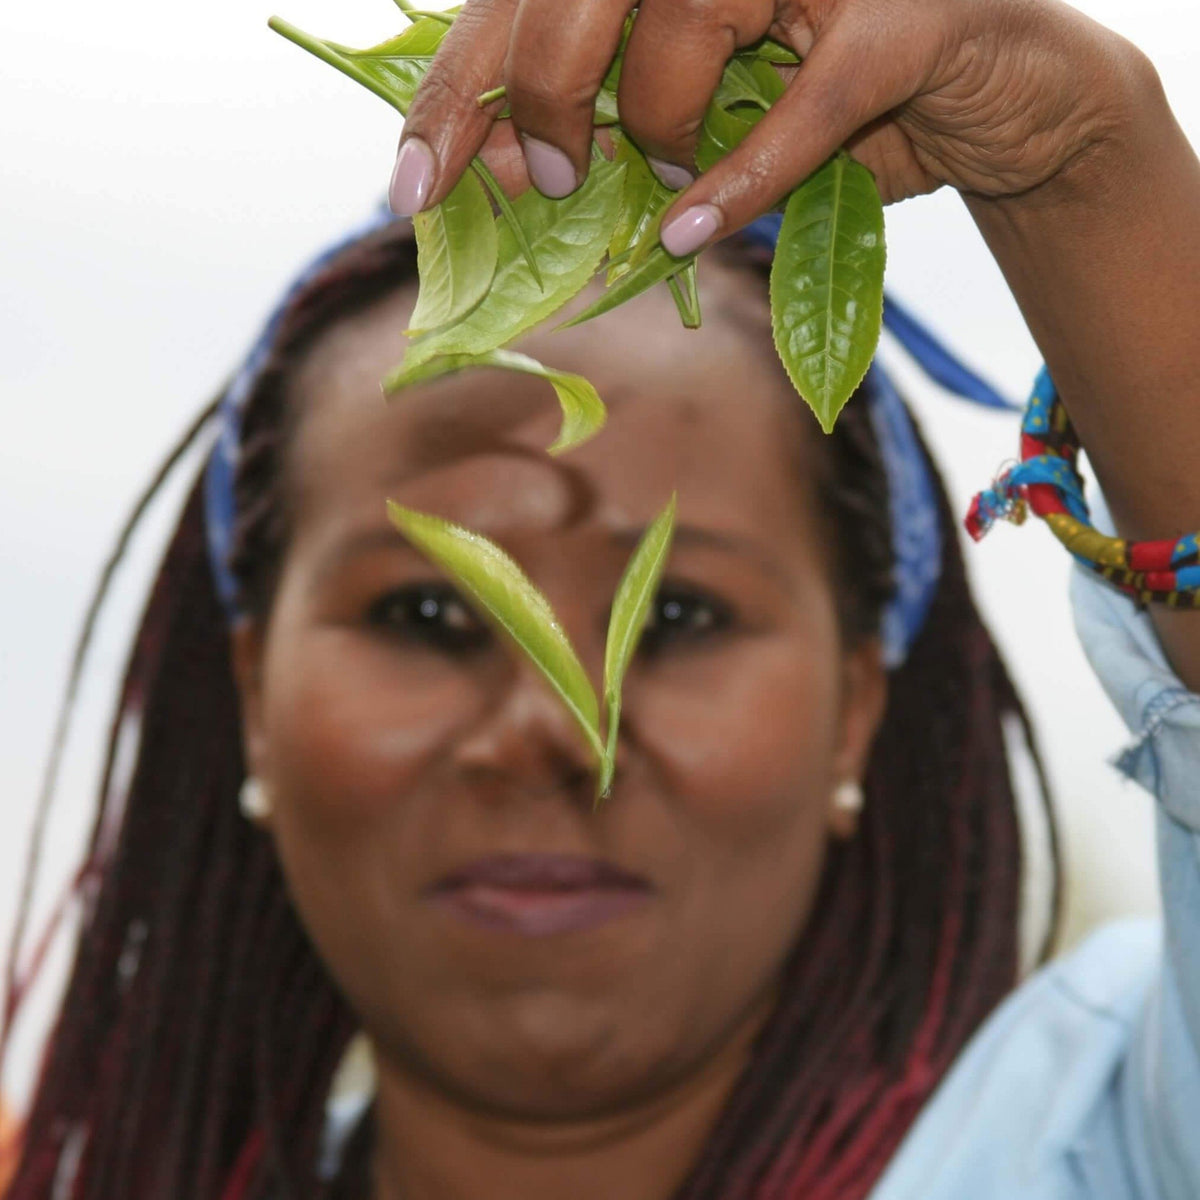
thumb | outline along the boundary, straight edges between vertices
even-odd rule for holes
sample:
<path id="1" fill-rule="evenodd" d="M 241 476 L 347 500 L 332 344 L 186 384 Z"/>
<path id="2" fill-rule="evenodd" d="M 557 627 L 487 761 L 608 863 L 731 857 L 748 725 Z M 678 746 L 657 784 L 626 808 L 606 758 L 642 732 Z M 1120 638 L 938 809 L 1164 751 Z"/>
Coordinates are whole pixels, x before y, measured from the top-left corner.
<path id="1" fill-rule="evenodd" d="M 782 96 L 735 150 L 714 165 L 677 199 L 661 221 L 661 242 L 670 254 L 682 257 L 693 253 L 707 243 L 731 233 L 771 209 L 816 170 L 866 124 L 907 100 L 915 89 L 905 78 L 895 57 L 883 51 L 897 39 L 866 30 L 862 18 L 842 18 L 826 27 Z"/>

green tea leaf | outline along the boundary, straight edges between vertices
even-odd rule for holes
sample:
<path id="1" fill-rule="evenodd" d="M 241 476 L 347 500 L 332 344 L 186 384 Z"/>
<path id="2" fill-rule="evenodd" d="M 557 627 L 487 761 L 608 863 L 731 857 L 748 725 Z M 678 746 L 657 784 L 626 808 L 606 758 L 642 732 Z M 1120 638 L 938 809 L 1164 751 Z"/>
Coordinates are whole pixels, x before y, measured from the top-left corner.
<path id="1" fill-rule="evenodd" d="M 355 51 L 358 56 L 386 59 L 405 58 L 420 58 L 433 59 L 454 19 L 446 13 L 419 15 L 414 11 L 411 15 L 416 18 L 407 30 L 371 48 Z"/>
<path id="2" fill-rule="evenodd" d="M 493 174 L 478 155 L 472 162 L 472 167 L 483 182 L 504 218 L 530 272 L 539 289 L 545 290 L 538 265 L 526 233 L 510 201 Z"/>
<path id="3" fill-rule="evenodd" d="M 669 504 L 645 531 L 626 568 L 614 598 L 606 641 L 604 691 L 607 714 L 607 744 L 597 792 L 602 797 L 609 792 L 615 768 L 623 682 L 648 618 L 670 550 L 677 504 L 676 496 L 672 494 Z"/>
<path id="4" fill-rule="evenodd" d="M 623 304 L 652 287 L 683 271 L 693 259 L 680 259 L 672 256 L 658 244 L 638 266 L 633 268 L 608 287 L 602 296 L 582 312 L 562 324 L 559 328 L 567 328 L 585 323 Z"/>
<path id="5" fill-rule="evenodd" d="M 786 83 L 772 62 L 758 55 L 743 60 L 746 64 L 761 93 L 767 100 L 769 104 L 775 104 L 786 92 Z"/>
<path id="6" fill-rule="evenodd" d="M 349 58 L 359 70 L 365 72 L 383 87 L 392 90 L 397 98 L 397 107 L 406 113 L 419 86 L 449 28 L 449 22 L 440 14 L 423 17 L 398 36 L 372 48 L 350 52 Z"/>
<path id="7" fill-rule="evenodd" d="M 793 65 L 798 64 L 802 61 L 799 55 L 791 48 L 769 38 L 763 38 L 758 42 L 740 52 L 741 56 L 752 56 L 770 63 L 785 65 Z"/>
<path id="8" fill-rule="evenodd" d="M 446 198 L 435 207 L 415 215 L 413 219 L 418 251 L 419 292 L 408 334 L 427 332 L 463 318 L 479 304 L 491 284 L 496 268 L 498 252 L 498 234 L 487 194 L 476 176 L 467 171 Z"/>
<path id="9" fill-rule="evenodd" d="M 754 104 L 764 112 L 784 93 L 785 85 L 770 63 L 752 56 L 745 57 L 739 56 L 731 59 L 723 72 L 722 79 L 713 97 L 713 103 L 726 110 L 738 103 Z"/>
<path id="10" fill-rule="evenodd" d="M 403 114 L 407 112 L 417 88 L 449 26 L 442 13 L 435 16 L 422 17 L 400 35 L 370 49 L 356 50 L 314 37 L 278 17 L 271 17 L 268 23 L 273 30 L 375 93 Z"/>
<path id="11" fill-rule="evenodd" d="M 597 95 L 593 119 L 593 124 L 600 127 L 616 125 L 619 121 L 616 92 L 603 86 Z"/>
<path id="12" fill-rule="evenodd" d="M 621 213 L 609 243 L 609 268 L 606 281 L 611 284 L 643 260 L 657 242 L 657 228 L 659 218 L 677 194 L 658 180 L 641 151 L 626 137 L 620 137 L 614 161 L 626 166 Z"/>
<path id="13" fill-rule="evenodd" d="M 619 120 L 617 101 L 617 95 L 624 52 L 633 25 L 634 13 L 626 17 L 619 45 L 603 81 L 596 100 L 593 122 L 596 126 L 616 125 Z"/>
<path id="14" fill-rule="evenodd" d="M 882 203 L 871 171 L 840 152 L 791 194 L 786 206 L 777 250 L 771 270 L 770 297 L 775 344 L 784 365 L 797 390 L 813 410 L 826 433 L 831 432 L 838 413 L 864 377 L 878 341 L 882 319 L 882 288 L 886 254 Z"/>
<path id="15" fill-rule="evenodd" d="M 687 265 L 684 270 L 668 279 L 668 284 L 684 327 L 690 329 L 697 329 L 701 327 L 701 315 L 697 281 L 697 260 L 693 259 Z"/>
<path id="16" fill-rule="evenodd" d="M 423 337 L 411 344 L 404 362 L 409 366 L 441 354 L 480 354 L 506 344 L 562 307 L 590 281 L 603 257 L 620 210 L 624 166 L 606 161 L 593 164 L 586 183 L 567 198 L 554 201 L 531 187 L 511 204 L 541 271 L 544 289 L 539 287 L 519 249 L 510 223 L 500 227 L 498 263 L 492 286 L 479 306 L 459 323 Z"/>
<path id="17" fill-rule="evenodd" d="M 599 733 L 599 708 L 597 698 L 585 671 L 545 596 L 536 588 L 510 556 L 488 539 L 440 518 L 417 512 L 389 500 L 387 507 L 391 521 L 413 546 L 443 569 L 486 616 L 499 625 L 534 664 L 566 704 L 600 762 L 606 753 Z"/>
<path id="18" fill-rule="evenodd" d="M 384 390 L 390 394 L 414 384 L 424 382 L 466 369 L 490 367 L 525 373 L 546 379 L 554 388 L 562 409 L 563 421 L 558 438 L 548 449 L 549 454 L 559 454 L 576 447 L 600 431 L 606 420 L 606 410 L 595 388 L 582 376 L 549 368 L 529 356 L 506 350 L 494 350 L 481 354 L 459 354 L 436 357 L 414 365 L 404 364 L 384 380 Z"/>
<path id="19" fill-rule="evenodd" d="M 696 162 L 701 171 L 706 171 L 740 144 L 769 107 L 783 94 L 785 86 L 772 66 L 751 56 L 739 56 L 728 64 L 717 92 L 705 113 L 696 155 Z"/>
<path id="20" fill-rule="evenodd" d="M 755 108 L 731 112 L 714 103 L 709 106 L 703 121 L 696 156 L 696 164 L 702 172 L 708 170 L 744 140 L 763 114 L 759 109 Z"/>

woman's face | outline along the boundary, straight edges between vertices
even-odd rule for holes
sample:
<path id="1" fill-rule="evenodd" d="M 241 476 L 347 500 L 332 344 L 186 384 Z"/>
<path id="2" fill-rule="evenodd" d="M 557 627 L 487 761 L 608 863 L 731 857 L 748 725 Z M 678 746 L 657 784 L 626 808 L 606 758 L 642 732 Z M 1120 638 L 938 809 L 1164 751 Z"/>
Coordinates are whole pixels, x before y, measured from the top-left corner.
<path id="1" fill-rule="evenodd" d="M 542 452 L 557 434 L 558 404 L 544 382 L 493 372 L 466 373 L 383 402 L 378 381 L 398 359 L 413 298 L 407 290 L 330 330 L 310 352 L 293 385 L 303 417 L 289 459 L 293 530 L 269 622 L 241 627 L 235 640 L 249 760 L 274 802 L 270 824 L 293 899 L 317 949 L 387 1062 L 476 1107 L 532 1119 L 602 1113 L 674 1085 L 763 1021 L 785 956 L 809 918 L 829 836 L 850 834 L 830 802 L 837 783 L 860 777 L 885 690 L 875 643 L 844 651 L 805 459 L 813 423 L 801 415 L 765 339 L 763 303 L 746 280 L 723 267 L 706 277 L 704 330 L 683 331 L 664 288 L 580 329 L 528 337 L 523 350 L 593 380 L 610 408 L 609 425 L 593 442 L 557 460 Z M 594 811 L 589 751 L 569 716 L 531 665 L 465 608 L 445 580 L 388 525 L 386 499 L 452 519 L 501 543 L 549 598 L 599 691 L 610 602 L 637 538 L 675 490 L 678 528 L 656 611 L 625 687 L 618 769 L 611 797 Z"/>

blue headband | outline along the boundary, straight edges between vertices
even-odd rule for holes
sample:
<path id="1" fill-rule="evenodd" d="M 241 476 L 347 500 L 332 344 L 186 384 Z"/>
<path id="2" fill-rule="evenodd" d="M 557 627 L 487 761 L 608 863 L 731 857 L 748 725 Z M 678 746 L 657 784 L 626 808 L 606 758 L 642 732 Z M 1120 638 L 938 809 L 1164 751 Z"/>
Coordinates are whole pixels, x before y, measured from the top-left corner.
<path id="1" fill-rule="evenodd" d="M 864 380 L 864 390 L 888 479 L 894 560 L 894 594 L 883 615 L 881 632 L 886 666 L 900 667 L 924 624 L 940 578 L 942 558 L 942 533 L 937 501 L 937 490 L 906 405 L 877 360 Z M 350 246 L 396 220 L 383 204 L 366 222 L 314 259 L 288 287 L 222 398 L 218 414 L 218 433 L 206 470 L 205 495 L 208 548 L 218 594 L 231 618 L 237 617 L 238 588 L 229 566 L 235 519 L 234 484 L 240 444 L 243 408 L 274 345 L 283 316 L 294 299 L 325 266 Z M 888 295 L 884 304 L 884 325 L 931 379 L 957 395 L 987 407 L 1021 411 L 947 351 L 911 314 Z M 772 253 L 776 247 L 782 216 L 768 213 L 742 230 L 743 239 Z"/>

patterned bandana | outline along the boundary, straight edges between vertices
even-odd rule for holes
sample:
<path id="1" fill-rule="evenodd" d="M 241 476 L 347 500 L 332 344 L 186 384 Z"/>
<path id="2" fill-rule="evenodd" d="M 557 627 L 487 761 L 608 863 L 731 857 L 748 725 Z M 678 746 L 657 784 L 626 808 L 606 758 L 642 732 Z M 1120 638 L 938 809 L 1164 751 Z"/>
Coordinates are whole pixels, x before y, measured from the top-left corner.
<path id="1" fill-rule="evenodd" d="M 941 574 L 942 536 L 934 482 L 906 405 L 877 360 L 862 385 L 888 478 L 894 558 L 894 594 L 882 617 L 884 661 L 890 670 L 903 664 L 924 623 Z M 354 243 L 396 220 L 384 203 L 369 219 L 314 259 L 287 288 L 224 395 L 219 408 L 217 437 L 206 469 L 205 494 L 209 554 L 218 593 L 232 620 L 238 615 L 236 582 L 228 566 L 235 522 L 234 488 L 243 410 L 273 346 L 283 315 L 294 298 L 329 262 Z M 1020 411 L 950 353 L 915 318 L 888 295 L 884 304 L 884 325 L 931 379 L 950 391 L 983 406 Z M 770 213 L 740 231 L 743 240 L 773 254 L 782 217 Z"/>

